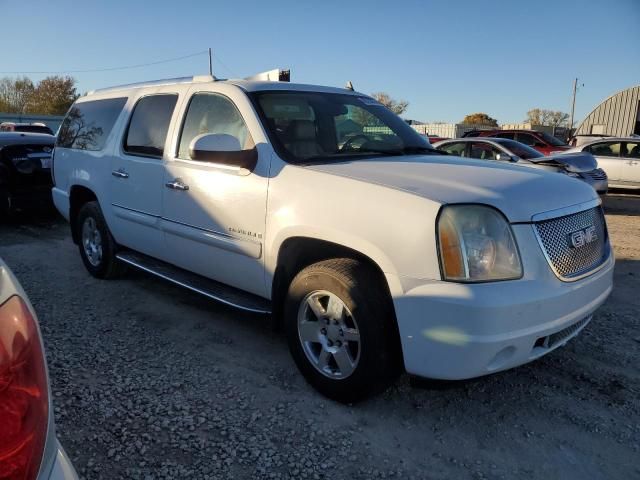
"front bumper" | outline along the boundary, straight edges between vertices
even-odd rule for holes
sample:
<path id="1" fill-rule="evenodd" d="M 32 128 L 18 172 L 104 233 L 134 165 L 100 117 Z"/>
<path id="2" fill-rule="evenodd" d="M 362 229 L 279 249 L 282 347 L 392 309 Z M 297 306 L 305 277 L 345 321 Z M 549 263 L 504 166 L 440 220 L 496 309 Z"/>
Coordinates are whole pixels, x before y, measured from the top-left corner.
<path id="1" fill-rule="evenodd" d="M 394 300 L 406 371 L 411 374 L 429 378 L 455 380 L 472 378 L 511 368 L 529 362 L 563 345 L 586 326 L 595 310 L 606 300 L 612 289 L 614 259 L 612 252 L 601 268 L 591 275 L 575 282 L 563 282 L 554 275 L 548 265 L 530 255 L 522 258 L 525 275 L 521 280 L 475 284 L 466 284 L 438 281 L 432 281 L 412 286 Z M 532 251 L 531 247 L 539 248 L 529 234 L 530 225 L 514 226 L 523 251 Z"/>

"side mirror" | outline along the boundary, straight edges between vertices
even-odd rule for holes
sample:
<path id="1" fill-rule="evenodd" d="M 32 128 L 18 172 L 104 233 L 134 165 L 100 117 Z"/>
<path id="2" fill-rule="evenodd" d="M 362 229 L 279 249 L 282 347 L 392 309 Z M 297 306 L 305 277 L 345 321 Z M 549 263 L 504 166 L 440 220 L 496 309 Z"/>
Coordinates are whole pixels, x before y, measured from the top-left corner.
<path id="1" fill-rule="evenodd" d="M 244 168 L 250 170 L 255 168 L 257 161 L 257 151 L 255 147 L 247 150 L 243 150 L 238 139 L 232 135 L 224 134 L 214 134 L 208 133 L 195 136 L 189 146 L 189 156 L 194 160 L 219 164 L 231 167 Z"/>

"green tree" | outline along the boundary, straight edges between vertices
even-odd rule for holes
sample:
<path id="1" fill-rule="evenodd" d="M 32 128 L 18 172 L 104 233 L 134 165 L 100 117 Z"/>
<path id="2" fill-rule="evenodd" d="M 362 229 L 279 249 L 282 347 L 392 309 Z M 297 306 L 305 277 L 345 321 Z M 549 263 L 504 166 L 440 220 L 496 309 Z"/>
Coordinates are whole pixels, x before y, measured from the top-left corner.
<path id="1" fill-rule="evenodd" d="M 5 77 L 0 80 L 0 111 L 7 113 L 25 113 L 27 105 L 35 89 L 33 82 L 27 77 L 20 77 L 14 78 Z"/>
<path id="2" fill-rule="evenodd" d="M 469 114 L 465 116 L 461 123 L 463 124 L 480 125 L 485 125 L 489 126 L 498 127 L 498 123 L 497 120 L 491 117 L 485 113 L 472 113 L 474 114 Z"/>
<path id="3" fill-rule="evenodd" d="M 525 121 L 534 125 L 551 126 L 555 127 L 566 126 L 568 125 L 569 114 L 559 111 L 535 108 L 528 111 Z"/>
<path id="4" fill-rule="evenodd" d="M 30 98 L 26 107 L 27 113 L 43 114 L 50 115 L 61 115 L 65 114 L 71 105 L 78 97 L 75 85 L 75 81 L 72 77 L 50 76 L 40 81 L 34 90 Z"/>
<path id="5" fill-rule="evenodd" d="M 407 109 L 409 105 L 408 101 L 402 100 L 396 100 L 390 97 L 391 96 L 384 92 L 377 92 L 370 95 L 374 98 L 380 103 L 386 107 L 397 115 L 404 113 Z"/>

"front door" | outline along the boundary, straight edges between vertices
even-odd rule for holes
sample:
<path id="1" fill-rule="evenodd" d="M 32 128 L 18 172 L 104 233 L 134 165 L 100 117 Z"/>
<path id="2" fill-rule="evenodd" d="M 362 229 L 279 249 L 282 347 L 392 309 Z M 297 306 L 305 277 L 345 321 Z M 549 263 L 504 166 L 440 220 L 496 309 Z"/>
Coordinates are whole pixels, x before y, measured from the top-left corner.
<path id="1" fill-rule="evenodd" d="M 636 142 L 626 142 L 623 148 L 622 161 L 622 180 L 626 182 L 632 182 L 630 183 L 640 184 L 640 141 Z"/>
<path id="2" fill-rule="evenodd" d="M 621 148 L 621 142 L 617 141 L 614 142 L 608 141 L 596 143 L 584 149 L 584 151 L 590 152 L 596 159 L 598 163 L 598 167 L 603 169 L 606 173 L 609 180 L 618 181 L 622 180 L 622 174 L 623 160 L 620 156 Z"/>
<path id="3" fill-rule="evenodd" d="M 244 150 L 256 148 L 242 115 L 232 99 L 219 93 L 199 92 L 195 86 L 186 110 L 175 151 L 167 165 L 162 192 L 163 202 L 163 228 L 166 240 L 166 260 L 173 264 L 204 276 L 258 295 L 265 295 L 263 247 L 267 196 L 269 154 L 259 153 L 258 165 L 254 171 L 229 167 L 216 163 L 192 160 L 189 151 L 189 146 L 194 137 L 206 133 L 225 134 L 235 136 Z"/>
<path id="4" fill-rule="evenodd" d="M 161 257 L 164 245 L 160 224 L 165 163 L 163 157 L 168 128 L 178 99 L 178 94 L 155 94 L 141 97 L 135 105 L 131 116 L 123 135 L 123 140 L 116 148 L 111 167 L 110 188 L 113 217 L 110 227 L 115 237 L 120 244 L 152 256 Z"/>

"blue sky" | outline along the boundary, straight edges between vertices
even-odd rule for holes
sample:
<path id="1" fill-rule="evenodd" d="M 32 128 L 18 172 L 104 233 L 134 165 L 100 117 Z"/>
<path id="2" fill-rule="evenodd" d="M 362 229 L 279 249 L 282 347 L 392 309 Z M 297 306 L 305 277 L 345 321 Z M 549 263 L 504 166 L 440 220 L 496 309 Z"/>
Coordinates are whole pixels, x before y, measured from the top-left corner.
<path id="1" fill-rule="evenodd" d="M 544 0 L 533 2 L 480 0 L 364 2 L 324 1 L 219 1 L 111 0 L 74 2 L 70 0 L 0 0 L 3 45 L 0 55 L 0 72 L 77 70 L 115 67 L 162 60 L 214 48 L 214 74 L 224 77 L 242 76 L 277 67 L 291 68 L 293 81 L 340 86 L 350 79 L 358 90 L 367 93 L 383 91 L 411 103 L 406 117 L 426 121 L 460 121 L 466 113 L 485 112 L 503 122 L 520 122 L 528 110 L 535 107 L 569 111 L 572 80 L 576 75 L 585 86 L 579 90 L 575 117 L 581 119 L 604 98 L 626 87 L 640 84 L 640 0 L 604 0 L 600 1 Z M 175 62 L 121 71 L 75 74 L 80 91 L 123 83 L 178 76 L 207 73 L 208 60 L 205 54 Z M 46 75 L 29 74 L 35 81 Z"/>

